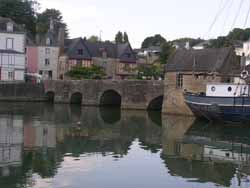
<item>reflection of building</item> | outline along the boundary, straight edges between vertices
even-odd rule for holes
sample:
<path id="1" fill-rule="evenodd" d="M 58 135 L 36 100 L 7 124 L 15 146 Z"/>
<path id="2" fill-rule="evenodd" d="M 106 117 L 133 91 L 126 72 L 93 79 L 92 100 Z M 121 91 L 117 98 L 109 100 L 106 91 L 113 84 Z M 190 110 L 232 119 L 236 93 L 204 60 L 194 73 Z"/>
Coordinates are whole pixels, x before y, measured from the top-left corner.
<path id="1" fill-rule="evenodd" d="M 228 127 L 221 127 L 218 129 L 215 125 L 203 127 L 205 126 L 198 122 L 188 129 L 184 131 L 177 127 L 181 127 L 181 121 L 174 121 L 170 119 L 163 128 L 163 145 L 162 158 L 165 162 L 166 166 L 169 170 L 169 173 L 174 176 L 179 176 L 188 179 L 192 179 L 192 181 L 203 182 L 210 182 L 229 187 L 233 178 L 234 178 L 236 173 L 241 178 L 237 178 L 240 185 L 242 178 L 249 176 L 250 160 L 250 144 L 243 144 L 242 141 L 247 142 L 246 137 L 240 133 L 239 134 L 240 127 L 237 127 L 238 132 L 236 132 L 232 129 Z M 234 133 L 241 138 L 245 138 L 241 140 L 234 138 Z M 183 129 L 185 130 L 186 121 L 182 121 Z M 250 133 L 245 130 L 242 131 L 247 135 Z M 230 136 L 225 131 L 226 128 Z"/>
<path id="2" fill-rule="evenodd" d="M 32 149 L 39 148 L 44 148 L 42 147 L 49 148 L 55 148 L 56 146 L 56 129 L 54 126 L 50 125 L 39 125 L 40 123 L 36 121 L 33 121 L 32 124 L 34 125 L 28 125 L 24 127 L 24 145 L 25 149 L 29 149 L 34 148 Z"/>
<path id="3" fill-rule="evenodd" d="M 21 117 L 12 115 L 1 115 L 0 118 L 0 175 L 4 176 L 8 176 L 10 172 L 9 168 L 12 166 L 17 166 L 21 165 L 22 155 L 23 134 L 23 121 Z"/>

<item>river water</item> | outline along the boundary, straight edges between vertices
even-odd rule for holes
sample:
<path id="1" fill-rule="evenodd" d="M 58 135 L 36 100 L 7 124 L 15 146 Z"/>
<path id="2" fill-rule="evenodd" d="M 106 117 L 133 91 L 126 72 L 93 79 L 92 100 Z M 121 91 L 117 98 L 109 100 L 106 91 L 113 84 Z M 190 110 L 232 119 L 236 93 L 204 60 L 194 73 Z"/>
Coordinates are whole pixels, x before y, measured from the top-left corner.
<path id="1" fill-rule="evenodd" d="M 240 187 L 250 187 L 250 129 L 246 126 L 235 126 L 212 124 L 204 121 L 198 121 L 190 117 L 166 116 L 161 117 L 160 113 L 141 111 L 122 111 L 118 109 L 99 108 L 62 105 L 54 105 L 38 103 L 0 103 L 0 188 L 7 188 L 84 188 L 153 188 L 178 188 L 183 187 L 187 188 Z"/>

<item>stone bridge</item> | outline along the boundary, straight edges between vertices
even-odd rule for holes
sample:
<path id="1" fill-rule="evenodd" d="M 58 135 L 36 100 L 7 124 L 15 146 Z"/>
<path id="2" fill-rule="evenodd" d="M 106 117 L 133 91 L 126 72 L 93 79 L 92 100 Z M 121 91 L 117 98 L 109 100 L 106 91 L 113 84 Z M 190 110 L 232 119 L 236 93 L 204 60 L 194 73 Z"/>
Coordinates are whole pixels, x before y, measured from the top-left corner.
<path id="1" fill-rule="evenodd" d="M 44 84 L 46 96 L 55 103 L 77 103 L 86 106 L 119 106 L 124 109 L 133 109 L 144 110 L 146 109 L 159 110 L 162 108 L 164 88 L 164 81 L 150 81 L 128 80 L 83 80 L 81 81 L 46 81 Z"/>

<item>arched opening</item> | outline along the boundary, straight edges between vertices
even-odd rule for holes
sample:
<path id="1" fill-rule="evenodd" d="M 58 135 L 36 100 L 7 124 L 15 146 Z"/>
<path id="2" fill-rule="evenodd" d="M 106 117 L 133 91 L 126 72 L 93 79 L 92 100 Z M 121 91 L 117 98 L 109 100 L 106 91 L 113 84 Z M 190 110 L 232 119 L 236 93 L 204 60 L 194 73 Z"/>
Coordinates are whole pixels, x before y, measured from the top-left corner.
<path id="1" fill-rule="evenodd" d="M 53 91 L 48 91 L 50 92 L 47 92 L 45 96 L 47 101 L 53 103 L 54 102 L 55 94 Z"/>
<path id="2" fill-rule="evenodd" d="M 82 94 L 78 92 L 74 93 L 71 95 L 70 102 L 72 104 L 82 104 Z"/>
<path id="3" fill-rule="evenodd" d="M 155 111 L 161 111 L 162 110 L 163 100 L 163 96 L 161 96 L 154 98 L 149 104 L 148 108 L 149 112 L 150 110 Z"/>
<path id="4" fill-rule="evenodd" d="M 122 106 L 121 105 L 121 97 L 119 93 L 113 90 L 107 90 L 109 91 L 105 91 L 101 97 L 100 102 L 100 106 L 118 107 Z"/>

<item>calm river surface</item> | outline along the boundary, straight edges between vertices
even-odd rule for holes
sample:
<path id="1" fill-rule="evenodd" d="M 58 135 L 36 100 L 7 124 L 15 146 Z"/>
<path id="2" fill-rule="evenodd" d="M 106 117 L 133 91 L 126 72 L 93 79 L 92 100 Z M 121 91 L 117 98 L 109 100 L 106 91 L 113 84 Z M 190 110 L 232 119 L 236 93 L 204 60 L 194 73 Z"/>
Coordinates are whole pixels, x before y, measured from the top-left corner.
<path id="1" fill-rule="evenodd" d="M 116 109 L 94 108 L 83 108 L 79 106 L 59 105 L 53 105 L 37 103 L 22 104 L 0 103 L 0 188 L 7 188 L 84 188 L 153 188 L 190 188 L 239 187 L 250 187 L 250 127 L 225 126 L 196 121 L 192 118 L 168 116 L 161 117 L 159 113 L 150 113 L 142 111 L 121 111 Z"/>

